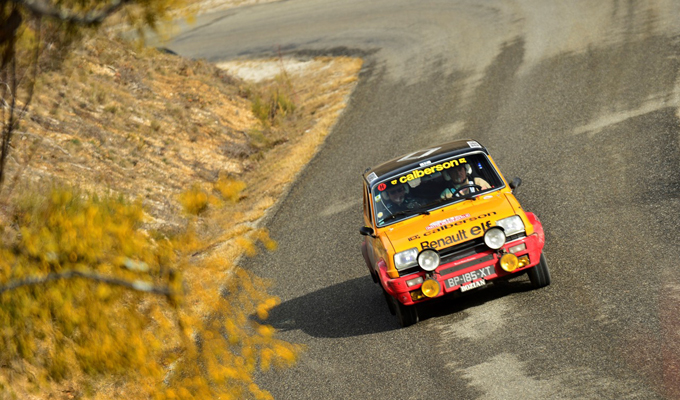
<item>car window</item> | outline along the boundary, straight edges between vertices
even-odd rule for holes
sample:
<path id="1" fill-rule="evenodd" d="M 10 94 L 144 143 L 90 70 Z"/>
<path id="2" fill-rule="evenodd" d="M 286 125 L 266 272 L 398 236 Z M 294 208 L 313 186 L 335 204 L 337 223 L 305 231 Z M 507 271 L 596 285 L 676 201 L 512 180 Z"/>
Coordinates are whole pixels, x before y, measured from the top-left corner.
<path id="1" fill-rule="evenodd" d="M 384 226 L 402 220 L 420 212 L 442 207 L 451 203 L 461 201 L 467 196 L 498 189 L 504 184 L 484 153 L 474 153 L 431 163 L 422 163 L 419 167 L 401 174 L 389 176 L 375 182 L 371 189 L 371 193 L 375 210 L 376 226 Z"/>
<path id="2" fill-rule="evenodd" d="M 364 186 L 363 201 L 363 206 L 365 215 L 367 216 L 369 221 L 372 219 L 371 210 L 368 194 L 368 189 L 365 184 Z"/>

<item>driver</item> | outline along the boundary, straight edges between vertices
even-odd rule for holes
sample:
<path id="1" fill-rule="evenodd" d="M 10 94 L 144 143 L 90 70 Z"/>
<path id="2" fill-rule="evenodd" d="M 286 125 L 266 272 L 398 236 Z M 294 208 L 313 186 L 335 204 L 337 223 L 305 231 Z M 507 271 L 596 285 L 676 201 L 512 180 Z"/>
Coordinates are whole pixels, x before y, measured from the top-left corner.
<path id="1" fill-rule="evenodd" d="M 460 164 L 450 170 L 449 175 L 451 179 L 451 188 L 448 188 L 443 191 L 440 196 L 442 198 L 451 198 L 455 196 L 457 197 L 482 190 L 488 189 L 491 187 L 489 183 L 482 178 L 476 177 L 472 179 L 468 176 L 470 167 L 466 164 Z"/>
<path id="2" fill-rule="evenodd" d="M 386 195 L 383 202 L 387 211 L 393 214 L 407 209 L 414 209 L 421 206 L 420 202 L 414 199 L 407 193 L 406 184 L 399 184 L 401 185 L 394 186 L 386 190 L 387 197 Z"/>

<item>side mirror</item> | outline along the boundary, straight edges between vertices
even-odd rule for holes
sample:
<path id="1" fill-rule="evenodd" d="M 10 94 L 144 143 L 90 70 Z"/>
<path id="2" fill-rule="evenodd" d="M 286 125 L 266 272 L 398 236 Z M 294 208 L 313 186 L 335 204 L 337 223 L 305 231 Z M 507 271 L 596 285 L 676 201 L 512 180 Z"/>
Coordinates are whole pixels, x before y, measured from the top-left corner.
<path id="1" fill-rule="evenodd" d="M 372 228 L 370 227 L 365 226 L 361 228 L 360 229 L 360 234 L 364 236 L 373 236 L 374 232 Z"/>
<path id="2" fill-rule="evenodd" d="M 514 190 L 521 185 L 522 181 L 521 178 L 517 177 L 516 177 L 509 183 L 510 188 Z"/>

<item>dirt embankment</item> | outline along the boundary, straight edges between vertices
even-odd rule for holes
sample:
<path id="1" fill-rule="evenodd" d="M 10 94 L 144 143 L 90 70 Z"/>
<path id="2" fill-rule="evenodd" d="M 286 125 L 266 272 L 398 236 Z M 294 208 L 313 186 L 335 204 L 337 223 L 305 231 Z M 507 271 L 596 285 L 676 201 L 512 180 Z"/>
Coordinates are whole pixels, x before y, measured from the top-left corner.
<path id="1" fill-rule="evenodd" d="M 99 36 L 87 42 L 65 65 L 63 70 L 50 72 L 42 76 L 29 114 L 17 132 L 8 164 L 8 188 L 13 188 L 14 177 L 20 174 L 18 182 L 70 182 L 94 191 L 114 191 L 135 198 L 142 198 L 150 214 L 158 224 L 179 224 L 181 211 L 176 195 L 195 184 L 208 185 L 224 174 L 245 181 L 248 185 L 238 206 L 244 217 L 234 219 L 234 224 L 256 221 L 277 199 L 283 188 L 310 159 L 337 118 L 354 86 L 362 61 L 357 59 L 320 57 L 306 60 L 276 59 L 214 65 L 148 49 L 138 50 L 123 42 Z M 296 110 L 280 120 L 262 121 L 253 114 L 253 101 L 267 101 L 269 93 L 286 91 Z M 21 191 L 21 183 L 11 194 Z"/>
<path id="2" fill-rule="evenodd" d="M 344 108 L 355 85 L 362 63 L 361 59 L 320 57 L 299 60 L 285 59 L 255 60 L 214 65 L 200 60 L 191 60 L 152 49 L 140 49 L 128 43 L 104 35 L 86 41 L 61 68 L 41 75 L 29 114 L 22 122 L 14 138 L 8 165 L 8 179 L 0 196 L 0 203 L 10 204 L 29 190 L 43 189 L 55 183 L 69 183 L 94 192 L 113 192 L 132 198 L 140 198 L 147 209 L 150 228 L 173 230 L 182 226 L 185 220 L 179 200 L 179 194 L 197 184 L 211 192 L 217 179 L 226 176 L 246 183 L 238 202 L 226 208 L 210 209 L 201 217 L 202 234 L 212 243 L 202 252 L 221 256 L 233 263 L 245 250 L 238 240 L 254 232 L 260 220 L 314 155 Z M 188 287 L 215 281 L 215 273 L 207 270 L 185 271 Z M 72 394 L 68 384 L 44 393 L 45 398 L 67 398 Z M 272 109 L 272 98 L 283 96 Z"/>

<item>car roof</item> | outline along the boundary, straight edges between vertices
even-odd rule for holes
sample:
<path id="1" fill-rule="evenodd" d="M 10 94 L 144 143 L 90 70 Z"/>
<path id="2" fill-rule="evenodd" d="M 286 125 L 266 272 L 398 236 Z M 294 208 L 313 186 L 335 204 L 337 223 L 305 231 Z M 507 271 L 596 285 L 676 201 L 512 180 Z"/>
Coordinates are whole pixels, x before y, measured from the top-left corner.
<path id="1" fill-rule="evenodd" d="M 435 163 L 444 159 L 461 155 L 474 151 L 481 151 L 488 155 L 488 150 L 478 142 L 472 139 L 463 139 L 426 147 L 403 155 L 368 169 L 363 174 L 364 179 L 370 184 L 386 175 L 392 175 L 399 174 L 420 166 L 424 163 Z"/>

